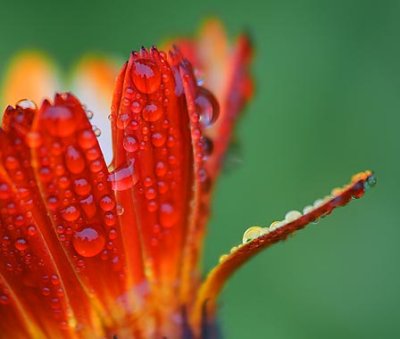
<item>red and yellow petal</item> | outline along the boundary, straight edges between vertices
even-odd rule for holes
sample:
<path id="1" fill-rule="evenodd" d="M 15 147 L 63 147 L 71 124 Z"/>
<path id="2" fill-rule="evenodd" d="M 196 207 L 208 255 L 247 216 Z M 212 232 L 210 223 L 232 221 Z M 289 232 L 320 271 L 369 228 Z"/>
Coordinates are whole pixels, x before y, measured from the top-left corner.
<path id="1" fill-rule="evenodd" d="M 357 199 L 362 197 L 367 189 L 375 184 L 376 180 L 374 174 L 370 171 L 366 171 L 353 176 L 351 183 L 341 188 L 334 189 L 331 194 L 323 199 L 317 200 L 314 204 L 304 208 L 303 213 L 296 211 L 287 212 L 285 220 L 273 222 L 269 227 L 252 226 L 244 234 L 242 244 L 232 248 L 229 254 L 220 256 L 220 263 L 210 271 L 206 279 L 203 283 L 198 293 L 192 321 L 197 324 L 208 319 L 201 319 L 207 317 L 214 319 L 217 297 L 227 281 L 241 266 L 254 256 L 264 249 L 280 241 L 284 240 L 291 234 L 301 229 L 320 218 L 330 214 L 334 209 L 345 205 L 353 199 Z"/>

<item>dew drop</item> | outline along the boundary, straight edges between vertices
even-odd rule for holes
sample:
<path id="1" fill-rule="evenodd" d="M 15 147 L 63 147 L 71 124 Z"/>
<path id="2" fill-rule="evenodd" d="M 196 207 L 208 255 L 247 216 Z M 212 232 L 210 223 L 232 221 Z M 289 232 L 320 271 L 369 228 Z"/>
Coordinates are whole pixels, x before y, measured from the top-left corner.
<path id="1" fill-rule="evenodd" d="M 110 173 L 108 177 L 108 181 L 110 181 L 114 191 L 121 191 L 129 189 L 133 187 L 137 183 L 138 179 L 137 175 L 134 168 L 134 163 L 135 162 L 131 161 L 127 164 L 122 165 Z"/>
<path id="2" fill-rule="evenodd" d="M 94 133 L 96 137 L 100 137 L 102 132 L 101 131 L 98 127 L 93 125 L 92 127 L 93 131 L 93 133 Z"/>
<path id="3" fill-rule="evenodd" d="M 286 213 L 285 218 L 285 222 L 289 223 L 290 222 L 294 221 L 302 216 L 301 212 L 294 210 Z"/>
<path id="4" fill-rule="evenodd" d="M 257 226 L 253 226 L 249 228 L 244 232 L 242 242 L 244 244 L 253 240 L 257 238 L 261 235 L 262 229 L 262 227 Z"/>
<path id="5" fill-rule="evenodd" d="M 137 140 L 134 136 L 126 135 L 123 140 L 123 145 L 124 149 L 128 152 L 136 152 L 139 147 Z"/>
<path id="6" fill-rule="evenodd" d="M 76 120 L 73 113 L 69 108 L 62 106 L 50 106 L 43 112 L 42 117 L 45 126 L 48 132 L 52 135 L 56 137 L 66 137 L 70 135 L 75 132 L 76 128 Z"/>
<path id="7" fill-rule="evenodd" d="M 62 218 L 66 221 L 72 222 L 77 220 L 79 218 L 80 214 L 79 210 L 75 207 L 75 206 L 71 205 L 62 210 L 61 214 Z"/>
<path id="8" fill-rule="evenodd" d="M 157 91 L 161 83 L 161 74 L 159 69 L 157 65 L 152 60 L 144 59 L 139 59 L 134 62 L 132 73 L 132 79 L 136 87 L 140 92 L 148 94 Z"/>
<path id="9" fill-rule="evenodd" d="M 28 244 L 26 240 L 27 239 L 22 238 L 18 238 L 15 242 L 15 244 L 14 244 L 16 249 L 20 251 L 24 251 L 28 248 Z"/>
<path id="10" fill-rule="evenodd" d="M 82 154 L 78 149 L 71 145 L 67 149 L 65 155 L 65 163 L 69 171 L 74 174 L 78 174 L 82 172 L 85 168 L 85 162 L 84 158 Z"/>
<path id="11" fill-rule="evenodd" d="M 117 209 L 117 215 L 118 215 L 120 216 L 124 214 L 124 208 L 121 204 L 117 204 L 116 211 Z"/>
<path id="12" fill-rule="evenodd" d="M 107 212 L 113 210 L 115 206 L 115 201 L 111 196 L 107 195 L 105 195 L 100 199 L 100 203 L 99 203 L 102 210 Z"/>
<path id="13" fill-rule="evenodd" d="M 142 115 L 144 120 L 149 122 L 153 122 L 157 121 L 162 117 L 163 113 L 162 107 L 160 105 L 153 102 L 148 104 L 143 108 Z"/>
<path id="14" fill-rule="evenodd" d="M 87 227 L 75 233 L 73 239 L 73 245 L 75 249 L 78 254 L 84 257 L 92 257 L 100 253 L 104 249 L 105 243 L 105 238 L 103 234 L 99 231 L 91 227 Z"/>
<path id="15" fill-rule="evenodd" d="M 177 211 L 175 209 L 172 204 L 168 203 L 163 203 L 162 205 L 161 203 L 160 214 L 160 221 L 162 226 L 168 228 L 174 226 L 177 221 L 178 217 Z"/>
<path id="16" fill-rule="evenodd" d="M 23 109 L 27 109 L 36 110 L 37 108 L 36 104 L 32 101 L 27 99 L 22 99 L 24 100 L 21 100 L 16 103 L 16 107 Z"/>
<path id="17" fill-rule="evenodd" d="M 202 87 L 199 87 L 199 92 L 195 100 L 196 109 L 200 117 L 200 122 L 204 127 L 208 127 L 215 122 L 218 117 L 219 113 L 219 107 L 218 103 L 213 95 L 206 89 Z"/>
<path id="18" fill-rule="evenodd" d="M 158 132 L 156 132 L 152 134 L 151 139 L 152 143 L 155 147 L 159 147 L 163 146 L 166 140 L 166 135 L 164 133 Z"/>
<path id="19" fill-rule="evenodd" d="M 85 149 L 88 149 L 96 145 L 97 141 L 95 136 L 92 131 L 88 130 L 84 130 L 79 136 L 78 141 L 80 146 Z"/>
<path id="20" fill-rule="evenodd" d="M 85 196 L 90 193 L 91 189 L 91 187 L 88 181 L 84 178 L 82 178 L 74 180 L 74 189 L 77 194 L 81 196 Z"/>

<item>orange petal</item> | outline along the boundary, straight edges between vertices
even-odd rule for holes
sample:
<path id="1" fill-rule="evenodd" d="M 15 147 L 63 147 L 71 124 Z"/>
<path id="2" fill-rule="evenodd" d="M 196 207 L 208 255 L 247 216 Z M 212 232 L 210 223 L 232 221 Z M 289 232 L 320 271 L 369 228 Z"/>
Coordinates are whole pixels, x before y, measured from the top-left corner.
<path id="1" fill-rule="evenodd" d="M 154 48 L 149 51 L 143 49 L 138 53 L 133 53 L 118 78 L 112 109 L 115 187 L 118 198 L 125 211 L 121 218 L 122 225 L 136 224 L 142 236 L 146 265 L 149 278 L 157 287 L 154 293 L 158 296 L 157 303 L 162 310 L 180 305 L 178 298 L 174 298 L 178 289 L 190 284 L 194 287 L 192 274 L 184 281 L 180 280 L 180 286 L 176 285 L 183 269 L 182 264 L 185 259 L 184 247 L 191 246 L 198 240 L 193 239 L 193 230 L 201 221 L 201 210 L 206 202 L 202 198 L 209 185 L 208 176 L 204 169 L 205 149 L 202 138 L 201 118 L 197 109 L 196 100 L 200 97 L 205 101 L 214 101 L 212 96 L 202 88 L 197 86 L 190 64 L 182 58 L 178 51 L 170 52 L 168 56 Z M 171 298 L 176 301 L 176 305 L 164 305 L 163 301 L 170 303 Z"/>
<path id="2" fill-rule="evenodd" d="M 219 264 L 211 270 L 201 287 L 198 295 L 194 312 L 194 322 L 198 324 L 202 318 L 206 317 L 212 319 L 215 311 L 216 300 L 220 292 L 231 275 L 237 271 L 242 265 L 262 250 L 269 247 L 273 244 L 286 239 L 290 234 L 303 228 L 308 224 L 331 213 L 336 207 L 344 206 L 353 198 L 357 199 L 363 196 L 366 189 L 374 185 L 376 181 L 375 177 L 371 171 L 366 171 L 353 176 L 351 183 L 342 188 L 333 190 L 331 195 L 315 202 L 313 206 L 309 206 L 304 209 L 304 214 L 296 211 L 292 211 L 287 214 L 284 221 L 276 222 L 272 223 L 269 227 L 263 227 L 253 226 L 246 231 L 243 238 L 243 243 L 231 249 L 230 253 L 225 255 L 221 256 Z"/>
<path id="3" fill-rule="evenodd" d="M 90 122 L 101 130 L 101 134 L 98 138 L 101 147 L 107 163 L 110 163 L 112 158 L 112 148 L 110 143 L 111 137 L 111 125 L 108 117 L 110 110 L 110 106 L 115 80 L 118 74 L 119 63 L 111 59 L 93 55 L 89 55 L 82 58 L 76 67 L 73 73 L 72 86 L 72 92 L 77 94 L 81 101 L 87 108 L 90 112 L 89 117 L 93 116 Z"/>
<path id="4" fill-rule="evenodd" d="M 6 267 L 0 267 L 0 273 L 11 287 L 18 305 L 23 308 L 25 315 L 45 333 L 50 334 L 56 333 L 60 336 L 74 337 L 75 332 L 82 334 L 87 332 L 99 330 L 99 320 L 80 285 L 58 241 L 54 230 L 49 219 L 40 193 L 35 183 L 35 178 L 31 164 L 30 150 L 27 143 L 37 146 L 38 139 L 29 133 L 36 109 L 33 103 L 24 100 L 16 108 L 8 107 L 4 115 L 3 122 L 4 131 L 0 130 L 0 143 L 2 147 L 0 151 L 0 176 L 4 193 L 1 198 L 1 204 L 0 217 L 5 222 L 1 223 L 0 231 L 3 241 L 2 264 Z M 8 227 L 12 218 L 14 224 L 13 228 Z"/>
<path id="5" fill-rule="evenodd" d="M 41 53 L 33 51 L 24 51 L 17 55 L 12 59 L 2 83 L 2 91 L 0 94 L 0 104 L 5 105 L 5 104 L 14 103 L 22 99 L 28 98 L 36 102 L 41 102 L 44 98 L 52 96 L 59 86 L 58 78 L 55 66 L 49 57 Z"/>

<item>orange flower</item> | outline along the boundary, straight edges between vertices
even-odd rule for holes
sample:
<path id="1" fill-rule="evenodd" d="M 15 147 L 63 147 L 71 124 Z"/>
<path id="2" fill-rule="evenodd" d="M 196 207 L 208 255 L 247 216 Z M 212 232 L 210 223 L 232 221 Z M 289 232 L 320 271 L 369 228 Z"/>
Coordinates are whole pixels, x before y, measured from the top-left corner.
<path id="1" fill-rule="evenodd" d="M 198 266 L 209 209 L 210 196 L 221 167 L 234 123 L 252 92 L 248 69 L 252 49 L 246 36 L 241 36 L 233 46 L 228 45 L 221 24 L 210 20 L 198 39 L 177 42 L 183 52 L 175 48 L 166 53 L 153 48 L 132 53 L 117 77 L 110 116 L 113 157 L 111 165 L 107 165 L 92 126 L 88 119 L 92 114 L 70 93 L 56 94 L 53 101 L 45 100 L 38 109 L 32 101 L 23 100 L 5 110 L 0 137 L 0 334 L 12 338 L 213 338 L 217 297 L 227 279 L 245 262 L 260 251 L 350 201 L 363 195 L 366 188 L 374 184 L 374 175 L 368 171 L 356 175 L 349 184 L 304 209 L 303 213 L 292 211 L 286 214 L 285 219 L 266 227 L 252 226 L 244 234 L 242 243 L 220 258 L 220 262 L 202 282 Z M 19 70 L 19 77 L 10 76 L 14 96 L 19 90 L 19 81 L 23 81 L 24 70 Z M 42 88 L 23 88 L 37 99 L 42 95 Z M 40 59 L 31 58 L 35 70 L 40 69 Z M 96 68 L 89 67 L 86 74 L 98 75 Z M 216 99 L 200 82 L 216 93 Z M 110 86 L 106 75 L 103 87 Z M 199 73 L 195 75 L 192 64 Z"/>

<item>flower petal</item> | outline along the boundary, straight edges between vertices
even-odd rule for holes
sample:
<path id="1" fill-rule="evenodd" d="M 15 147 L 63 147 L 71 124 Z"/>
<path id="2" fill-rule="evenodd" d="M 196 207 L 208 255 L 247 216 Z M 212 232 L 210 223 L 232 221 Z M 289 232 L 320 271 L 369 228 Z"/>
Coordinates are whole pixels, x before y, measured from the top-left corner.
<path id="1" fill-rule="evenodd" d="M 146 266 L 149 278 L 157 285 L 155 293 L 161 296 L 156 302 L 161 303 L 166 295 L 170 296 L 185 285 L 194 283 L 192 276 L 176 287 L 176 282 L 181 275 L 185 244 L 194 242 L 192 228 L 199 224 L 202 205 L 206 202 L 201 198 L 209 186 L 208 176 L 204 168 L 205 148 L 202 139 L 202 127 L 195 101 L 198 95 L 203 95 L 204 90 L 197 85 L 190 64 L 184 60 L 178 51 L 173 51 L 166 55 L 154 48 L 149 51 L 143 49 L 138 53 L 133 53 L 118 78 L 112 109 L 115 187 L 119 201 L 126 211 L 120 216 L 122 225 L 136 224 L 142 235 Z M 208 93 L 204 100 L 215 100 Z"/>
<path id="2" fill-rule="evenodd" d="M 16 108 L 8 107 L 4 115 L 3 122 L 4 130 L 0 130 L 0 175 L 4 194 L 1 198 L 0 204 L 7 207 L 0 208 L 0 219 L 7 221 L 1 223 L 0 231 L 3 239 L 3 257 L 0 271 L 7 283 L 11 286 L 20 306 L 24 308 L 26 314 L 30 314 L 35 323 L 46 333 L 57 333 L 61 336 L 71 336 L 73 332 L 80 328 L 79 332 L 84 333 L 90 329 L 99 330 L 99 321 L 83 291 L 51 227 L 39 190 L 35 183 L 35 179 L 31 163 L 30 151 L 27 143 L 33 144 L 37 143 L 37 139 L 32 137 L 29 132 L 36 109 L 32 102 L 22 101 Z M 13 220 L 13 227 L 9 227 L 11 220 Z M 79 314 L 79 324 L 76 319 Z"/>
<path id="3" fill-rule="evenodd" d="M 0 94 L 0 104 L 5 105 L 10 103 L 14 103 L 24 98 L 28 98 L 36 102 L 40 102 L 46 97 L 50 97 L 60 87 L 59 79 L 56 68 L 51 59 L 47 56 L 39 52 L 33 51 L 24 51 L 15 56 L 8 67 L 6 75 L 2 82 L 2 88 Z"/>
<path id="4" fill-rule="evenodd" d="M 206 87 L 214 93 L 220 105 L 220 112 L 219 117 L 215 124 L 206 130 L 206 135 L 213 143 L 213 153 L 207 161 L 207 168 L 210 175 L 217 176 L 223 164 L 225 154 L 230 143 L 235 124 L 244 107 L 253 94 L 253 81 L 249 69 L 252 57 L 252 49 L 249 37 L 245 33 L 239 36 L 233 46 L 229 44 L 227 35 L 221 22 L 217 19 L 209 19 L 203 26 L 197 39 L 190 40 L 184 39 L 173 42 L 181 49 L 183 54 L 192 62 L 199 77 Z"/>
<path id="5" fill-rule="evenodd" d="M 58 238 L 79 280 L 95 305 L 101 312 L 105 312 L 103 320 L 108 327 L 107 321 L 119 321 L 127 314 L 137 311 L 142 295 L 137 295 L 132 288 L 143 281 L 143 268 L 141 258 L 140 248 L 137 243 L 132 248 L 124 247 L 124 241 L 118 221 L 118 208 L 111 185 L 107 168 L 94 133 L 83 108 L 77 99 L 69 94 L 55 95 L 54 104 L 44 101 L 34 121 L 32 131 L 40 140 L 32 149 L 35 175 L 38 181 L 53 228 L 57 232 Z M 125 271 L 125 253 L 136 253 L 138 258 L 132 271 Z M 132 302 L 134 309 L 126 309 L 127 297 Z"/>
<path id="6" fill-rule="evenodd" d="M 101 134 L 98 138 L 101 147 L 107 164 L 111 163 L 112 157 L 112 148 L 110 143 L 111 137 L 111 125 L 108 117 L 110 110 L 110 106 L 115 80 L 118 74 L 119 63 L 111 59 L 94 55 L 87 55 L 79 61 L 73 73 L 72 84 L 72 92 L 77 94 L 81 101 L 86 106 L 90 113 L 90 117 L 92 116 L 91 123 L 99 128 Z"/>
<path id="7" fill-rule="evenodd" d="M 229 253 L 220 257 L 220 263 L 209 272 L 208 276 L 202 285 L 200 289 L 196 303 L 194 314 L 194 322 L 198 324 L 205 313 L 212 320 L 217 298 L 220 292 L 231 275 L 237 271 L 242 265 L 262 250 L 269 247 L 273 244 L 286 239 L 290 234 L 303 228 L 308 224 L 331 213 L 333 209 L 347 204 L 353 198 L 358 198 L 362 197 L 366 189 L 372 186 L 376 183 L 375 177 L 371 171 L 366 171 L 353 176 L 351 183 L 339 189 L 333 189 L 332 194 L 322 199 L 316 201 L 313 206 L 307 206 L 302 213 L 295 211 L 287 213 L 285 220 L 273 223 L 268 227 L 263 228 L 256 226 L 249 228 L 245 233 L 243 239 L 243 244 L 233 247 Z"/>

